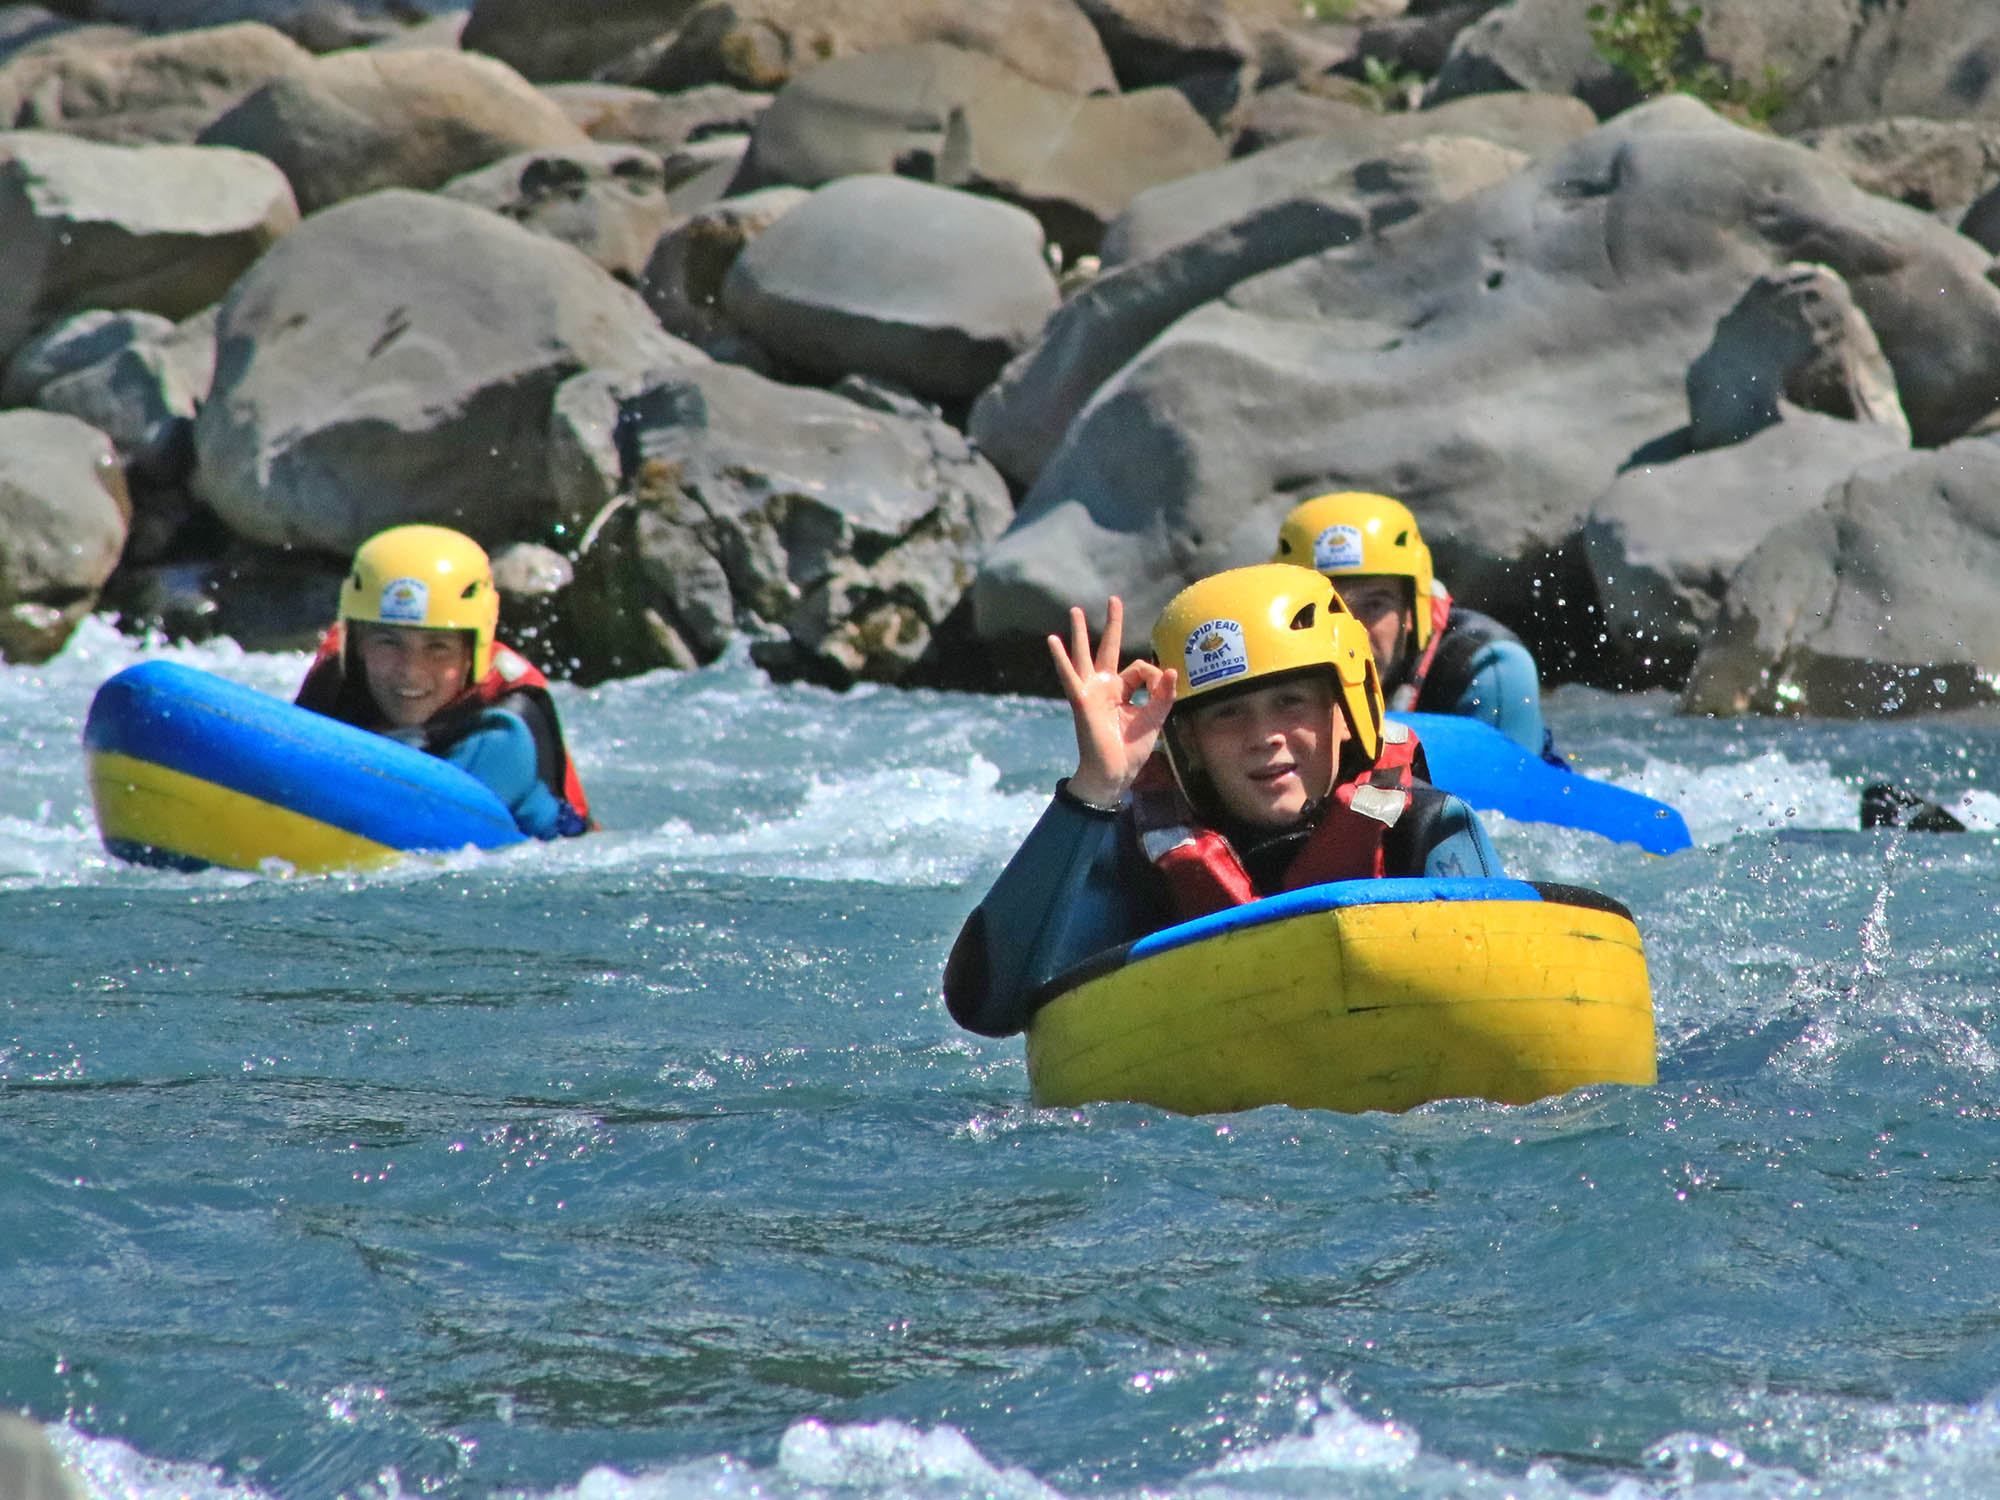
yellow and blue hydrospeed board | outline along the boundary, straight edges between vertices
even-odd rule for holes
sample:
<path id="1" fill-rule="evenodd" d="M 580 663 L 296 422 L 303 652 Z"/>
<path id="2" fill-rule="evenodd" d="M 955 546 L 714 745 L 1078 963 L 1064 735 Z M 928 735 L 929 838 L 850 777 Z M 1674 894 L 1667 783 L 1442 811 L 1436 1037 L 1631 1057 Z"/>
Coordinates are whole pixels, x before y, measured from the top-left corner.
<path id="1" fill-rule="evenodd" d="M 101 835 L 112 855 L 137 862 L 192 870 L 212 865 L 251 870 L 276 859 L 300 872 L 369 866 L 411 851 L 499 847 L 523 841 L 509 811 L 483 783 L 437 757 L 175 662 L 147 662 L 123 670 L 99 687 L 83 733 L 88 776 Z"/>
<path id="2" fill-rule="evenodd" d="M 1614 900 L 1581 888 L 1501 879 L 1352 880 L 1309 887 L 1172 927 L 1095 956 L 1052 982 L 1025 1035 L 1032 1098 L 1041 1106 L 1127 1099 L 1193 1115 L 1278 1104 L 1345 1111 L 1401 1111 L 1435 1099 L 1472 1097 L 1517 1104 L 1591 1084 L 1656 1082 L 1654 1013 L 1642 941 L 1629 912 Z"/>

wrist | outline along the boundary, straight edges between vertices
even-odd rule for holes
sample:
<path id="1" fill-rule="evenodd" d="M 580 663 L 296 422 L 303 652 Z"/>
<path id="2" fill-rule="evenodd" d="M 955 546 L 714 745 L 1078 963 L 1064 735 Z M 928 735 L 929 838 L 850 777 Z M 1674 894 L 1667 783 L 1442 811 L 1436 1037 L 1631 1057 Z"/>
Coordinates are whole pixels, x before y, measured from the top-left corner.
<path id="1" fill-rule="evenodd" d="M 1100 785 L 1087 777 L 1071 776 L 1058 783 L 1057 792 L 1059 797 L 1085 810 L 1106 816 L 1117 814 L 1123 798 L 1123 788 L 1115 785 Z"/>

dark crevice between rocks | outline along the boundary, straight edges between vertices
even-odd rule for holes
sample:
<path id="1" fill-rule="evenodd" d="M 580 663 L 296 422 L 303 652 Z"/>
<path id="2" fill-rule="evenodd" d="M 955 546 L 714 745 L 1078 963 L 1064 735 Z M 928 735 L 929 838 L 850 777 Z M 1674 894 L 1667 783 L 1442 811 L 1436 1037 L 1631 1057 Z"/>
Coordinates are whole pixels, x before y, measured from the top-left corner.
<path id="1" fill-rule="evenodd" d="M 1449 544 L 1441 546 L 1436 560 L 1439 574 L 1452 584 L 1457 602 L 1489 614 L 1515 631 L 1538 662 L 1544 688 L 1567 682 L 1620 691 L 1676 685 L 1661 675 L 1650 675 L 1615 651 L 1594 578 L 1579 543 L 1572 543 L 1508 563 L 1454 557 Z"/>

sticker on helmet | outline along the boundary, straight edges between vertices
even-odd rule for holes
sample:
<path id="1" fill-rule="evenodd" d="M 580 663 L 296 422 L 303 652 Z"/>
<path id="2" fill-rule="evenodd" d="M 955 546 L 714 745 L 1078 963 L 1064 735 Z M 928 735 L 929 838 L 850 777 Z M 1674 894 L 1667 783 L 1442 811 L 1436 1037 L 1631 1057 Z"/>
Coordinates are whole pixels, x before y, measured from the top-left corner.
<path id="1" fill-rule="evenodd" d="M 1184 647 L 1188 689 L 1198 689 L 1213 683 L 1244 675 L 1250 671 L 1242 624 L 1230 619 L 1216 619 L 1201 624 L 1189 633 Z"/>
<path id="2" fill-rule="evenodd" d="M 382 588 L 379 612 L 380 621 L 386 623 L 408 623 L 421 624 L 426 620 L 428 612 L 428 586 L 416 578 L 401 577 L 387 581 Z"/>
<path id="3" fill-rule="evenodd" d="M 1313 565 L 1317 571 L 1325 572 L 1360 569 L 1363 565 L 1362 532 L 1358 527 L 1341 524 L 1326 527 L 1315 537 Z"/>

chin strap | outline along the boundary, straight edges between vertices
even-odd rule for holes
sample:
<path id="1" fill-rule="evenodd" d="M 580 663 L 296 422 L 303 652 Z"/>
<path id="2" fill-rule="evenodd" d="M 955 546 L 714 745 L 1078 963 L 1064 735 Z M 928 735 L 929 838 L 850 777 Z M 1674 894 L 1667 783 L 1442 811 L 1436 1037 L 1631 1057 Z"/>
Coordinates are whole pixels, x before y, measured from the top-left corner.
<path id="1" fill-rule="evenodd" d="M 1393 711 L 1406 712 L 1414 710 L 1424 682 L 1431 670 L 1450 620 L 1452 598 L 1444 582 L 1434 577 L 1429 607 L 1431 624 L 1430 638 L 1407 678 L 1388 695 L 1388 707 Z"/>

